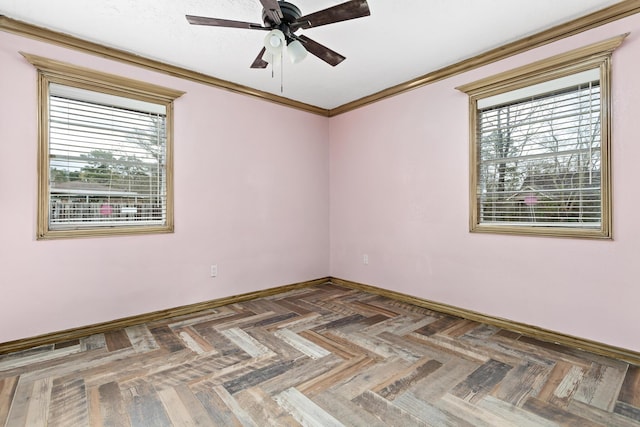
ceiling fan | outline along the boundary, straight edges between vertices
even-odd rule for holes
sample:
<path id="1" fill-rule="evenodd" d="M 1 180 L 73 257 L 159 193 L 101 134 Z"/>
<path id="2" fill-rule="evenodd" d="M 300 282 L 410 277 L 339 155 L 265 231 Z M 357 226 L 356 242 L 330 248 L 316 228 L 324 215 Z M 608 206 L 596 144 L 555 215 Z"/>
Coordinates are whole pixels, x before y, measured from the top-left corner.
<path id="1" fill-rule="evenodd" d="M 303 16 L 299 8 L 293 4 L 286 1 L 270 0 L 260 0 L 263 7 L 262 16 L 264 25 L 247 22 L 189 15 L 185 15 L 190 24 L 222 27 L 239 28 L 268 31 L 265 40 L 264 46 L 252 64 L 251 68 L 266 68 L 271 59 L 280 56 L 285 46 L 292 62 L 300 62 L 308 52 L 334 67 L 347 58 L 304 35 L 295 35 L 298 30 L 311 28 L 371 15 L 370 11 L 366 0 L 351 0 L 344 3 Z"/>

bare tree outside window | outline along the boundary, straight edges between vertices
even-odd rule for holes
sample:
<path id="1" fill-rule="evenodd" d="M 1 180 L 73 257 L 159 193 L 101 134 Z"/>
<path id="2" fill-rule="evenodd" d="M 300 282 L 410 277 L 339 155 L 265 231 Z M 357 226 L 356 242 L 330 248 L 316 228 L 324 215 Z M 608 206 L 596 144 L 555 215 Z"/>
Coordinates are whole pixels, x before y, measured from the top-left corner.
<path id="1" fill-rule="evenodd" d="M 575 223 L 585 227 L 599 227 L 601 219 L 600 138 L 600 86 L 598 80 L 559 91 L 484 109 L 478 111 L 479 168 L 480 184 L 477 189 L 481 223 L 515 222 L 532 226 L 570 226 Z"/>

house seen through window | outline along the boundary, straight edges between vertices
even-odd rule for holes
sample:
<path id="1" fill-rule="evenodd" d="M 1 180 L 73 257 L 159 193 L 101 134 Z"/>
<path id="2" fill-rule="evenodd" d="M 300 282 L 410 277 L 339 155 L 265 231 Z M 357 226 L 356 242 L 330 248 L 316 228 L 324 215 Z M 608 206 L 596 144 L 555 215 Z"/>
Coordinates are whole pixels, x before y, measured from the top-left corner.
<path id="1" fill-rule="evenodd" d="M 133 102 L 125 98 L 110 96 L 58 85 L 51 83 L 49 102 L 49 226 L 51 230 L 86 227 L 110 227 L 118 225 L 166 225 L 166 181 L 166 112 L 164 106 L 142 102 Z"/>

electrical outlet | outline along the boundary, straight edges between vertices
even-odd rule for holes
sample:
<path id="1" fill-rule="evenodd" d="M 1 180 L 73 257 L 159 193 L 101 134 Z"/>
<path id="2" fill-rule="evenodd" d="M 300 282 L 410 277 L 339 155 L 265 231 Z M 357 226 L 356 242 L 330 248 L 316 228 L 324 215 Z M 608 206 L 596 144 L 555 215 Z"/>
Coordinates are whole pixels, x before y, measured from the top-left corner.
<path id="1" fill-rule="evenodd" d="M 210 268 L 210 275 L 212 278 L 217 277 L 218 273 L 218 268 L 217 264 L 212 264 Z"/>
<path id="2" fill-rule="evenodd" d="M 369 259 L 368 254 L 364 254 L 363 257 L 363 263 L 364 265 L 368 265 L 369 263 Z"/>

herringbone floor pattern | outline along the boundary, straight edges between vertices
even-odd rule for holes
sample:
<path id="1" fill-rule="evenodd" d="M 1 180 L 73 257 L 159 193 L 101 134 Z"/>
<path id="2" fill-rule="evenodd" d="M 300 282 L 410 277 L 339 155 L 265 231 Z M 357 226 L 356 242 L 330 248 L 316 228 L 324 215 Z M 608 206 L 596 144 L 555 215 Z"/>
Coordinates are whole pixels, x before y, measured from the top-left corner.
<path id="1" fill-rule="evenodd" d="M 328 284 L 213 309 L 198 314 L 145 324 L 73 341 L 0 356 L 0 425 L 11 426 L 286 426 L 544 426 L 640 426 L 640 368 L 625 363 L 557 345 L 540 342 L 509 331 L 439 313 L 383 297 Z"/>

